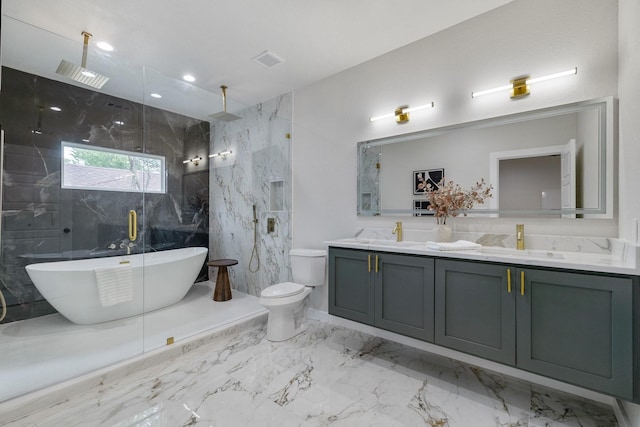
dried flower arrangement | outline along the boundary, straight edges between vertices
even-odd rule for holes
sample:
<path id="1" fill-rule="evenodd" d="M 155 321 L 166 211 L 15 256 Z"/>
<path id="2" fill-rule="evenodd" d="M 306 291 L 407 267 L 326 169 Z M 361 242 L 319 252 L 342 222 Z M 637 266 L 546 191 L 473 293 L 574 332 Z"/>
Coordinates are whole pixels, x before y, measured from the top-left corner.
<path id="1" fill-rule="evenodd" d="M 427 184 L 425 191 L 426 197 L 430 204 L 428 209 L 434 212 L 436 218 L 437 224 L 445 224 L 448 217 L 455 217 L 462 213 L 466 216 L 465 210 L 471 209 L 475 203 L 479 204 L 483 204 L 485 199 L 492 197 L 492 185 L 487 185 L 483 178 L 468 190 L 463 190 L 460 186 L 452 181 L 446 182 L 444 179 L 438 183 L 437 190 L 431 184 Z"/>

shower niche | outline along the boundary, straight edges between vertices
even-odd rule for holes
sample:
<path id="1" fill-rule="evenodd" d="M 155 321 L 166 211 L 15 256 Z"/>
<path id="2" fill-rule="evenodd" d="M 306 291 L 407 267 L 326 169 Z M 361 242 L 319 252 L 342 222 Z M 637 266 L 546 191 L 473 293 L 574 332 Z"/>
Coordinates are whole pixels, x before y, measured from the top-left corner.
<path id="1" fill-rule="evenodd" d="M 280 179 L 271 179 L 269 183 L 269 212 L 281 212 L 285 211 L 285 184 L 284 180 Z"/>

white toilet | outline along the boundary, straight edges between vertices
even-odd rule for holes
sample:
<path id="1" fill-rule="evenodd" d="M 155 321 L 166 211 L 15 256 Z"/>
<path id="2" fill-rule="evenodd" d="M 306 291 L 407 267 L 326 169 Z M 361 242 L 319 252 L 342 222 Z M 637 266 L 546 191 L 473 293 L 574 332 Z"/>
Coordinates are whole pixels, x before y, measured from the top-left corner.
<path id="1" fill-rule="evenodd" d="M 267 339 L 271 341 L 283 341 L 289 339 L 305 330 L 307 326 L 305 322 L 305 299 L 312 292 L 312 287 L 324 285 L 327 254 L 325 250 L 303 249 L 291 249 L 290 254 L 293 282 L 283 282 L 268 287 L 261 292 L 260 304 L 269 310 L 267 330 Z"/>

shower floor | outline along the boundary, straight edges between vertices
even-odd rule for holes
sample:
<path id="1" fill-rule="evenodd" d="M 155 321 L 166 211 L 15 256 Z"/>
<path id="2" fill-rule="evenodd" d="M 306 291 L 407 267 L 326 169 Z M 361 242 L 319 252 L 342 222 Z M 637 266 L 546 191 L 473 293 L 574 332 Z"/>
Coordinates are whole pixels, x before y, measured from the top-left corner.
<path id="1" fill-rule="evenodd" d="M 0 402 L 140 355 L 145 352 L 165 346 L 170 336 L 176 341 L 207 331 L 267 314 L 267 310 L 259 304 L 259 298 L 234 291 L 232 300 L 221 302 L 212 301 L 214 283 L 202 282 L 194 285 L 182 301 L 169 307 L 139 316 L 92 325 L 75 325 L 59 314 L 51 315 L 0 325 L 0 376 L 5 387 L 0 388 Z"/>

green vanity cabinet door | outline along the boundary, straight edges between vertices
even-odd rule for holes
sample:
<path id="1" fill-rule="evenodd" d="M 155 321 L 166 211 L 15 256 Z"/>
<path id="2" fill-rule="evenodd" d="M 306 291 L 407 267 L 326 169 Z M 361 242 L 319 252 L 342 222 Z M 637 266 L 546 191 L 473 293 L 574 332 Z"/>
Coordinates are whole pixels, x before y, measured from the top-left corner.
<path id="1" fill-rule="evenodd" d="M 437 259 L 435 263 L 436 268 L 435 281 L 435 343 L 440 345 L 484 358 L 511 365 L 515 364 L 516 335 L 515 318 L 515 267 L 451 260 Z"/>
<path id="2" fill-rule="evenodd" d="M 630 278 L 532 269 L 518 270 L 518 284 L 524 272 L 524 289 L 518 288 L 517 303 L 517 367 L 549 377 L 631 400 L 633 396 L 633 317 L 632 312 L 634 279 Z"/>
<path id="3" fill-rule="evenodd" d="M 329 247 L 329 313 L 334 315 L 370 325 L 374 325 L 374 308 L 373 257 L 369 251 Z"/>
<path id="4" fill-rule="evenodd" d="M 433 311 L 434 297 L 434 259 L 421 256 L 416 256 L 382 253 L 373 255 L 377 258 L 377 271 L 374 275 L 375 279 L 375 326 L 411 337 L 426 341 L 433 342 L 434 332 L 434 315 Z"/>

